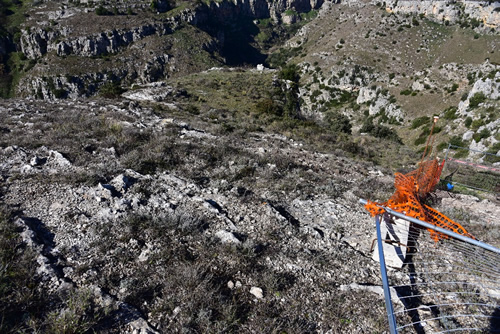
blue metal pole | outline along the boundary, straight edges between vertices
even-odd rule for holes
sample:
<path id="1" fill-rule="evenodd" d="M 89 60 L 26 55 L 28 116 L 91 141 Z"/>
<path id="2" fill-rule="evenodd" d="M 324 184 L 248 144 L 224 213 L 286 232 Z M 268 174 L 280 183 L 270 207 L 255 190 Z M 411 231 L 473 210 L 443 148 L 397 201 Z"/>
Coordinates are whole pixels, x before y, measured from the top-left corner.
<path id="1" fill-rule="evenodd" d="M 397 334 L 395 317 L 392 303 L 387 274 L 387 269 L 385 263 L 385 259 L 384 255 L 380 224 L 380 216 L 377 214 L 376 218 L 377 240 L 379 256 L 380 267 L 386 307 L 389 324 L 390 334 Z"/>
<path id="2" fill-rule="evenodd" d="M 482 248 L 496 253 L 500 253 L 500 249 L 488 244 L 456 233 L 451 231 L 431 224 L 405 215 L 386 207 L 380 206 L 382 208 L 388 213 L 392 215 L 414 223 L 427 228 L 432 229 L 438 232 L 442 233 L 451 237 Z M 361 204 L 366 205 L 367 201 L 363 199 L 359 199 Z"/>

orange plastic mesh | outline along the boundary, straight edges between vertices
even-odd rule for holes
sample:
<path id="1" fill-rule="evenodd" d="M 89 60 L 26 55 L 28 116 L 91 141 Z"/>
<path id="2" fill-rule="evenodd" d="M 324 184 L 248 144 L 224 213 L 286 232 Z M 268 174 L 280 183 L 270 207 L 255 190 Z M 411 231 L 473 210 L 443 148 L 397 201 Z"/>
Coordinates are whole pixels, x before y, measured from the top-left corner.
<path id="1" fill-rule="evenodd" d="M 425 162 L 416 170 L 406 174 L 395 173 L 395 184 L 396 192 L 384 203 L 378 203 L 369 201 L 365 206 L 372 216 L 379 215 L 386 211 L 379 206 L 388 207 L 396 211 L 406 215 L 432 224 L 439 227 L 447 229 L 459 234 L 474 238 L 461 225 L 455 222 L 438 211 L 420 202 L 431 192 L 434 191 L 436 186 L 439 181 L 440 175 L 444 165 L 444 161 L 440 165 L 436 158 Z M 447 236 L 428 228 L 432 239 L 436 242 L 448 238 Z"/>
<path id="2" fill-rule="evenodd" d="M 444 161 L 440 164 L 436 159 L 423 162 L 418 169 L 405 175 L 408 177 L 412 177 L 417 180 L 418 190 L 418 195 L 422 198 L 426 197 L 430 192 L 434 191 L 436 186 L 439 181 L 442 170 L 444 166 Z"/>

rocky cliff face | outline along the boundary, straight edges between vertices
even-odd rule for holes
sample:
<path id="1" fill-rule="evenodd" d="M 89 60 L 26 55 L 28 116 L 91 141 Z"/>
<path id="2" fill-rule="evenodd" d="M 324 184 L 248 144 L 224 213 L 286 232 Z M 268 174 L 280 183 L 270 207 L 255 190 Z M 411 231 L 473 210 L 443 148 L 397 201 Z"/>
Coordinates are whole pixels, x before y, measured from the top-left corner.
<path id="1" fill-rule="evenodd" d="M 136 27 L 130 27 L 126 29 L 112 29 L 89 35 L 81 36 L 70 36 L 70 32 L 64 26 L 62 29 L 34 28 L 29 28 L 22 30 L 21 43 L 21 49 L 25 56 L 31 59 L 37 59 L 52 51 L 61 57 L 73 55 L 84 57 L 96 57 L 107 54 L 117 53 L 122 49 L 151 35 L 156 34 L 160 36 L 164 35 L 171 34 L 183 23 L 190 24 L 196 24 L 200 23 L 200 18 L 193 10 L 185 10 L 175 17 L 169 18 L 164 22 L 153 24 L 147 24 Z"/>
<path id="2" fill-rule="evenodd" d="M 447 22 L 455 23 L 461 20 L 466 20 L 473 19 L 477 20 L 483 24 L 485 29 L 494 29 L 496 30 L 500 28 L 500 3 L 493 1 L 433 1 L 403 1 L 391 0 L 386 2 L 387 6 L 386 8 L 388 12 L 402 13 L 421 14 L 429 18 L 438 22 Z"/>
<path id="3" fill-rule="evenodd" d="M 271 18 L 276 21 L 280 21 L 284 13 L 288 10 L 292 9 L 298 12 L 307 12 L 313 9 L 319 9 L 325 1 L 321 0 L 280 0 L 276 1 L 260 0 L 251 0 L 247 1 L 243 0 L 227 0 L 219 2 L 210 2 L 210 8 L 211 14 L 218 18 L 221 22 L 229 18 L 241 15 L 257 19 L 262 18 Z"/>
<path id="4" fill-rule="evenodd" d="M 61 71 L 58 75 L 45 71 L 41 65 L 35 66 L 35 70 L 23 77 L 17 91 L 20 96 L 44 98 L 89 96 L 95 94 L 99 85 L 95 83 L 113 77 L 128 84 L 135 83 L 147 83 L 163 79 L 179 71 L 187 71 L 190 65 L 185 65 L 180 54 L 189 54 L 193 47 L 183 44 L 176 47 L 175 42 L 179 40 L 176 34 L 188 25 L 209 31 L 212 36 L 208 36 L 194 47 L 207 53 L 206 57 L 216 59 L 224 45 L 224 27 L 231 22 L 237 22 L 238 18 L 250 19 L 271 17 L 278 22 L 283 12 L 291 8 L 300 11 L 308 11 L 322 6 L 322 1 L 284 1 L 272 2 L 258 0 L 235 2 L 228 1 L 212 2 L 181 10 L 173 16 L 160 16 L 148 13 L 149 9 L 138 5 L 132 8 L 137 11 L 138 20 L 133 16 L 134 23 L 124 26 L 118 17 L 108 19 L 104 16 L 96 16 L 92 13 L 86 13 L 89 9 L 73 8 L 69 7 L 37 13 L 37 21 L 30 22 L 21 31 L 20 48 L 26 58 L 40 62 L 46 57 L 59 62 Z M 76 73 L 74 61 L 88 63 L 89 67 L 85 74 Z M 101 63 L 98 58 L 115 56 L 122 59 L 109 63 Z M 154 56 L 147 55 L 145 49 L 137 50 L 137 44 L 145 45 Z M 208 60 L 202 69 L 221 64 L 214 61 Z M 150 46 L 152 39 L 167 47 L 162 50 L 157 46 Z M 96 26 L 88 26 L 88 20 L 98 19 Z M 142 14 L 139 10 L 146 11 L 145 18 L 141 19 Z M 87 17 L 85 21 L 78 21 L 79 16 Z M 116 10 L 125 10 L 122 5 Z M 131 57 L 125 56 L 131 53 L 136 55 Z M 185 50 L 174 50 L 178 47 Z M 129 20 L 128 16 L 123 20 Z"/>

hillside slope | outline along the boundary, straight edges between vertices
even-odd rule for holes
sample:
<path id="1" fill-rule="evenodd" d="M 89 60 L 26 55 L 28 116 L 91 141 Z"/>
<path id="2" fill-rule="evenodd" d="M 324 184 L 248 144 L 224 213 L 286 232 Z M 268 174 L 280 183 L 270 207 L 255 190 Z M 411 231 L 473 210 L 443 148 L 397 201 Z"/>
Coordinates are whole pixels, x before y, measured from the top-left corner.
<path id="1" fill-rule="evenodd" d="M 260 333 L 361 333 L 386 331 L 387 323 L 378 266 L 370 251 L 374 235 L 373 220 L 357 201 L 361 198 L 384 202 L 393 193 L 393 173 L 411 171 L 420 160 L 433 115 L 438 115 L 434 153 L 442 156 L 449 143 L 496 154 L 500 152 L 500 62 L 497 2 L 459 1 L 262 1 L 196 1 L 14 2 L 3 0 L 0 18 L 1 94 L 0 105 L 0 332 L 97 333 L 245 332 Z M 499 246 L 498 207 L 494 194 L 438 192 L 432 205 L 464 226 L 479 239 Z M 463 158 L 496 167 L 500 159 L 458 150 Z"/>

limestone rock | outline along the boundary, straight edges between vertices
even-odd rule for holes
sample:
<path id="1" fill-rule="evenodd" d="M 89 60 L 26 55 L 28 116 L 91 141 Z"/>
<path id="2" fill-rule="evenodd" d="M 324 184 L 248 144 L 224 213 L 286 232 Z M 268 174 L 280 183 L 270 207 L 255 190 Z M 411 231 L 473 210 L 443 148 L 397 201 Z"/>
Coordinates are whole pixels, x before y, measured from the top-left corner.
<path id="1" fill-rule="evenodd" d="M 220 230 L 214 235 L 218 238 L 219 238 L 222 243 L 227 243 L 240 244 L 241 242 L 233 233 L 228 231 Z"/>
<path id="2" fill-rule="evenodd" d="M 256 297 L 256 298 L 261 299 L 263 298 L 263 290 L 261 288 L 257 287 L 251 287 L 250 289 L 250 293 Z"/>

